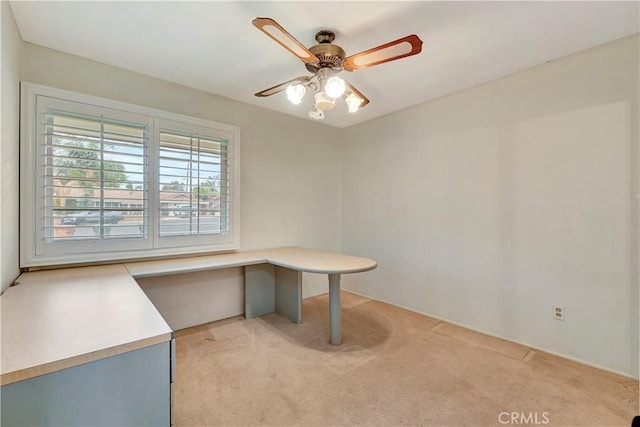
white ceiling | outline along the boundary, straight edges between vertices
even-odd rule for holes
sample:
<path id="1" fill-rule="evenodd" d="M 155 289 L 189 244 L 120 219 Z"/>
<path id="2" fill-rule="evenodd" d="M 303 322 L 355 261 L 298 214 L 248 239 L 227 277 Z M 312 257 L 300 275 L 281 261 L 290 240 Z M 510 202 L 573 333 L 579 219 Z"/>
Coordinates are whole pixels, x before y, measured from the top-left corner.
<path id="1" fill-rule="evenodd" d="M 350 55 L 414 33 L 424 41 L 423 50 L 419 55 L 342 75 L 371 100 L 370 104 L 355 114 L 348 114 L 343 101 L 337 102 L 335 110 L 327 112 L 324 124 L 345 127 L 473 86 L 591 47 L 639 32 L 639 2 L 398 2 L 343 1 L 251 2 L 32 2 L 12 1 L 11 6 L 23 39 L 29 42 L 181 84 L 240 101 L 308 119 L 307 112 L 311 109 L 312 97 L 309 93 L 301 105 L 290 105 L 283 92 L 267 98 L 255 98 L 254 93 L 295 77 L 308 74 L 300 60 L 278 45 L 250 23 L 256 17 L 272 17 L 306 46 L 315 45 L 314 34 L 322 28 L 336 32 L 336 42 Z"/>

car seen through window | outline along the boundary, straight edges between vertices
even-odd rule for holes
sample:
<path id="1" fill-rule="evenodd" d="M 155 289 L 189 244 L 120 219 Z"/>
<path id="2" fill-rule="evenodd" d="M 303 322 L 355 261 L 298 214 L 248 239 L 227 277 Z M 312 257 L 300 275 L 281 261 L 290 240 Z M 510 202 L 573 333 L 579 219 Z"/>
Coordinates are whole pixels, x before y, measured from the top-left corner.
<path id="1" fill-rule="evenodd" d="M 102 224 L 100 223 L 109 224 L 116 224 L 123 219 L 123 214 L 119 211 L 99 211 L 86 211 L 65 215 L 62 219 L 62 224 L 67 225 Z"/>

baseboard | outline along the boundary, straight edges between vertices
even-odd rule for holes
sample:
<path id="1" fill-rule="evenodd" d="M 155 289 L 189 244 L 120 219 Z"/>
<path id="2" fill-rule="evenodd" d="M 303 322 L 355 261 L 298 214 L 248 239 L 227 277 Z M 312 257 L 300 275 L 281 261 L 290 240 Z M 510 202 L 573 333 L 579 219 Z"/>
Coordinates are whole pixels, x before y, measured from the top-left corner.
<path id="1" fill-rule="evenodd" d="M 325 290 L 322 291 L 318 291 L 318 292 L 303 296 L 303 299 L 312 298 L 321 295 L 326 294 L 329 292 Z M 355 295 L 355 292 L 351 292 L 354 293 Z M 352 291 L 347 291 L 350 292 Z"/>
<path id="2" fill-rule="evenodd" d="M 476 328 L 448 319 L 398 304 L 392 303 L 381 299 L 375 298 L 365 294 L 353 291 L 349 289 L 343 288 L 342 290 L 349 292 L 362 297 L 387 304 L 436 319 L 486 335 L 528 347 L 535 350 L 547 353 L 578 363 L 594 368 L 609 372 L 628 378 L 635 380 L 639 380 L 639 376 L 619 371 L 577 358 L 544 348 L 533 346 L 527 343 L 520 341 L 518 341 Z"/>

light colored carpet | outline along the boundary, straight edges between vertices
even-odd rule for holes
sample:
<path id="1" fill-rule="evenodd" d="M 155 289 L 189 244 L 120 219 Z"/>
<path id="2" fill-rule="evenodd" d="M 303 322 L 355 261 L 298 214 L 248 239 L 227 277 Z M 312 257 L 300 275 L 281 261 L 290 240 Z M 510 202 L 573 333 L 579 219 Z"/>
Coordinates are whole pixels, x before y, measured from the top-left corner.
<path id="1" fill-rule="evenodd" d="M 638 382 L 627 378 L 589 367 L 503 340 L 491 337 L 385 304 L 343 292 L 343 345 L 331 346 L 328 342 L 328 301 L 326 295 L 303 300 L 303 324 L 296 325 L 275 314 L 249 320 L 237 317 L 177 332 L 177 368 L 174 395 L 174 420 L 177 426 L 249 426 L 258 425 L 291 426 L 385 425 L 458 426 L 501 426 L 515 412 L 519 425 L 581 426 L 629 426 L 638 409 Z"/>

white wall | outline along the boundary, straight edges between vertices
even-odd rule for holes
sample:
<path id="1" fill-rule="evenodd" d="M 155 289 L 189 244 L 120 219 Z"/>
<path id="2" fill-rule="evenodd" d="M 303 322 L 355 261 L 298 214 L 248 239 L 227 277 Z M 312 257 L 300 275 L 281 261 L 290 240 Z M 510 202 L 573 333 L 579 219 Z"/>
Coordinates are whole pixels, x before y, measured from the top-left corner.
<path id="1" fill-rule="evenodd" d="M 628 374 L 638 375 L 638 211 L 635 196 L 638 192 L 638 38 L 629 38 L 348 129 L 337 130 L 30 44 L 23 44 L 22 79 L 28 81 L 238 125 L 242 131 L 242 250 L 290 244 L 375 257 L 380 266 L 372 272 L 342 277 L 346 288 L 500 336 Z M 146 291 L 175 323 L 184 326 L 197 322 L 189 312 L 206 313 L 211 296 L 206 284 L 212 277 L 200 277 L 188 284 L 198 290 L 196 301 L 172 302 L 185 282 L 182 277 L 173 284 L 157 281 L 146 284 Z M 238 310 L 240 280 L 237 274 L 216 302 L 225 301 Z M 307 294 L 326 291 L 326 276 L 304 275 Z M 565 306 L 567 320 L 562 323 L 551 318 L 553 304 Z M 14 194 L 15 185 L 3 185 L 3 192 Z M 3 239 L 3 245 L 17 246 L 17 239 Z"/>
<path id="2" fill-rule="evenodd" d="M 339 250 L 339 148 L 337 140 L 338 130 L 300 119 L 241 103 L 193 89 L 31 44 L 25 43 L 22 78 L 26 81 L 103 97 L 239 126 L 241 130 L 241 246 L 243 250 L 288 245 L 297 245 L 329 250 Z"/>
<path id="3" fill-rule="evenodd" d="M 634 197 L 638 192 L 638 36 L 633 36 L 345 130 L 342 135 L 342 251 L 377 259 L 379 268 L 367 274 L 349 275 L 342 280 L 345 288 L 498 336 L 551 351 L 632 376 L 638 376 L 638 200 Z M 566 321 L 552 319 L 552 307 L 557 304 L 565 307 Z"/>
<path id="4" fill-rule="evenodd" d="M 173 330 L 177 330 L 239 315 L 244 313 L 244 294 L 243 267 L 215 270 L 137 279 L 138 283 Z"/>
<path id="5" fill-rule="evenodd" d="M 1 1 L 1 85 L 0 108 L 1 112 L 0 121 L 1 136 L 0 145 L 0 293 L 4 292 L 19 274 L 18 261 L 18 226 L 19 222 L 18 205 L 18 176 L 19 154 L 18 150 L 19 126 L 19 102 L 20 58 L 23 43 L 18 31 L 13 15 L 8 2 Z"/>
<path id="6" fill-rule="evenodd" d="M 339 250 L 340 184 L 338 130 L 282 114 L 244 104 L 200 91 L 31 44 L 24 43 L 22 79 L 31 82 L 235 125 L 241 127 L 241 250 L 283 246 L 299 246 L 331 251 Z M 229 307 L 242 307 L 241 276 L 236 277 L 235 286 L 221 286 L 212 295 L 210 287 L 199 286 L 210 281 L 201 275 L 194 275 L 192 286 L 198 297 L 184 301 L 177 307 L 174 300 L 176 290 L 163 281 L 144 281 L 145 289 L 165 317 L 172 319 L 172 326 L 184 327 L 202 322 L 208 312 L 212 320 L 243 312 L 217 311 L 209 302 L 214 295 L 221 301 L 227 301 Z M 326 292 L 328 284 L 326 276 L 305 273 L 303 277 L 305 296 Z M 177 278 L 175 287 L 182 287 L 183 278 Z"/>

